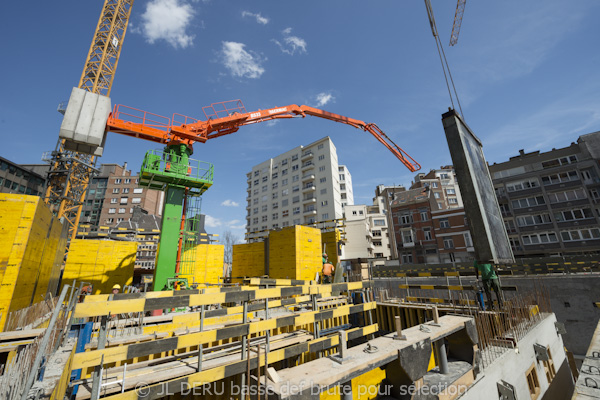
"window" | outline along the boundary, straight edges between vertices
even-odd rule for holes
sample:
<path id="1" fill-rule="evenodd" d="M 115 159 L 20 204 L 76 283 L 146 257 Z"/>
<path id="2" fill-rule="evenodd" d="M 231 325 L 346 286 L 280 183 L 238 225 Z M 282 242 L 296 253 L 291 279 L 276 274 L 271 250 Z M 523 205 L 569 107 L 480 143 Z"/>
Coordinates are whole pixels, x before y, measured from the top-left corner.
<path id="1" fill-rule="evenodd" d="M 116 204 L 118 201 L 118 199 L 116 198 L 111 198 L 110 200 L 110 204 Z M 91 206 L 92 201 L 90 199 L 89 202 Z"/>
<path id="2" fill-rule="evenodd" d="M 116 178 L 118 179 L 115 179 L 114 183 L 117 184 L 121 184 L 122 180 L 121 178 Z"/>
<path id="3" fill-rule="evenodd" d="M 439 199 L 440 197 L 440 193 L 438 192 L 434 192 L 434 198 Z"/>
<path id="4" fill-rule="evenodd" d="M 298 203 L 300 201 L 300 197 L 298 196 L 294 196 L 292 200 L 294 204 L 295 203 Z"/>
<path id="5" fill-rule="evenodd" d="M 282 172 L 282 176 L 284 176 L 288 174 L 288 169 L 283 169 Z"/>
<path id="6" fill-rule="evenodd" d="M 266 192 L 268 190 L 268 186 L 267 185 L 263 185 L 261 189 L 261 192 Z"/>
<path id="7" fill-rule="evenodd" d="M 423 230 L 424 236 L 424 240 L 428 241 L 433 239 L 432 238 L 431 229 L 429 228 L 424 228 Z"/>
<path id="8" fill-rule="evenodd" d="M 106 223 L 108 224 L 112 224 L 114 220 L 113 218 L 108 218 L 107 220 L 106 218 Z"/>
<path id="9" fill-rule="evenodd" d="M 261 171 L 256 170 L 258 171 L 254 171 L 254 175 L 255 177 L 259 176 L 260 172 Z"/>
<path id="10" fill-rule="evenodd" d="M 539 224 L 550 223 L 551 221 L 549 214 L 537 214 L 534 215 L 517 216 L 517 223 L 519 227 L 536 225 Z"/>
<path id="11" fill-rule="evenodd" d="M 566 182 L 578 180 L 579 178 L 577 171 L 573 170 L 572 171 L 564 172 L 559 173 L 542 177 L 542 181 L 544 185 L 549 185 Z"/>
<path id="12" fill-rule="evenodd" d="M 465 243 L 466 248 L 467 247 L 473 247 L 473 244 L 471 236 L 469 232 L 463 234 Z"/>
<path id="13" fill-rule="evenodd" d="M 327 189 L 325 188 L 320 190 L 320 194 L 323 195 L 327 193 Z"/>
<path id="14" fill-rule="evenodd" d="M 353 209 L 352 214 L 353 215 L 357 215 L 357 211 L 354 211 Z"/>
<path id="15" fill-rule="evenodd" d="M 552 382 L 556 374 L 554 364 L 551 353 L 550 348 L 547 348 L 548 358 L 548 360 L 542 360 L 547 380 L 549 384 Z"/>
<path id="16" fill-rule="evenodd" d="M 124 184 L 129 184 L 131 183 L 131 179 L 130 178 L 126 178 L 125 180 L 124 178 Z"/>
<path id="17" fill-rule="evenodd" d="M 132 204 L 137 204 L 141 203 L 141 198 L 132 198 Z"/>
<path id="18" fill-rule="evenodd" d="M 118 194 L 119 192 L 119 188 L 114 188 L 112 193 L 114 194 Z"/>
<path id="19" fill-rule="evenodd" d="M 278 192 L 274 192 L 273 194 L 272 192 L 272 199 L 277 199 L 278 197 Z"/>
<path id="20" fill-rule="evenodd" d="M 525 198 L 512 201 L 512 205 L 514 209 L 524 208 L 531 207 L 539 205 L 544 205 L 545 201 L 543 196 L 537 196 L 535 197 Z"/>
<path id="21" fill-rule="evenodd" d="M 291 160 L 294 161 L 298 160 L 298 154 L 296 154 L 292 156 Z"/>
<path id="22" fill-rule="evenodd" d="M 272 209 L 277 209 L 278 207 L 278 203 L 276 202 L 272 204 Z"/>
<path id="23" fill-rule="evenodd" d="M 116 212 L 116 208 L 109 208 L 108 213 L 110 214 L 114 214 Z"/>
<path id="24" fill-rule="evenodd" d="M 557 159 L 544 162 L 542 162 L 542 166 L 544 169 L 556 167 L 558 166 L 572 164 L 577 162 L 577 158 L 574 154 L 570 156 L 564 157 Z"/>
<path id="25" fill-rule="evenodd" d="M 385 226 L 386 224 L 384 219 L 374 219 L 373 221 L 373 225 L 376 226 Z"/>
<path id="26" fill-rule="evenodd" d="M 266 212 L 268 210 L 268 206 L 267 205 L 263 205 L 261 208 L 261 209 L 262 212 Z"/>
<path id="27" fill-rule="evenodd" d="M 452 238 L 444 238 L 443 240 L 444 248 L 446 249 L 450 249 L 454 248 L 454 243 Z"/>
<path id="28" fill-rule="evenodd" d="M 299 179 L 299 175 L 294 175 L 292 178 L 292 182 L 297 182 Z"/>
<path id="29" fill-rule="evenodd" d="M 134 188 L 133 191 L 134 194 L 139 194 L 143 193 L 143 188 Z"/>
<path id="30" fill-rule="evenodd" d="M 254 189 L 253 191 L 253 195 L 258 195 L 259 192 L 258 189 Z"/>
<path id="31" fill-rule="evenodd" d="M 258 198 L 254 198 L 253 201 L 253 205 L 254 205 L 258 204 L 259 200 Z"/>
<path id="32" fill-rule="evenodd" d="M 282 165 L 287 165 L 288 163 L 288 159 L 286 159 L 288 158 L 284 159 L 281 161 L 281 165 L 284 166 Z"/>
<path id="33" fill-rule="evenodd" d="M 340 190 L 346 190 L 346 185 L 344 184 L 340 184 Z"/>
<path id="34" fill-rule="evenodd" d="M 262 218 L 261 221 L 264 222 L 268 221 L 268 216 L 265 215 L 260 218 Z"/>
<path id="35" fill-rule="evenodd" d="M 456 194 L 455 189 L 451 188 L 447 188 L 446 190 L 446 194 L 450 195 L 451 194 Z"/>
<path id="36" fill-rule="evenodd" d="M 274 182 L 272 185 L 272 189 L 277 189 L 278 187 L 278 182 Z"/>
<path id="37" fill-rule="evenodd" d="M 263 202 L 263 203 L 267 201 L 267 195 L 263 195 L 261 198 L 261 202 Z"/>
<path id="38" fill-rule="evenodd" d="M 324 144 L 322 143 L 318 145 L 318 148 L 319 150 L 324 148 Z"/>
<path id="39" fill-rule="evenodd" d="M 277 179 L 278 178 L 278 174 L 279 173 L 275 172 L 273 173 L 271 178 L 273 179 Z"/>
<path id="40" fill-rule="evenodd" d="M 297 164 L 292 166 L 292 171 L 297 171 L 299 169 L 299 165 Z"/>
<path id="41" fill-rule="evenodd" d="M 528 371 L 526 373 L 526 377 L 529 390 L 530 394 L 532 400 L 536 400 L 539 396 L 540 392 L 540 386 L 537 374 L 535 367 L 535 364 L 532 364 Z"/>
<path id="42" fill-rule="evenodd" d="M 294 207 L 293 210 L 293 215 L 296 215 L 300 213 L 300 207 Z"/>
<path id="43" fill-rule="evenodd" d="M 282 186 L 286 186 L 288 183 L 288 179 L 286 179 L 288 178 L 284 179 L 282 181 L 281 180 Z"/>
<path id="44" fill-rule="evenodd" d="M 373 245 L 378 247 L 382 246 L 382 242 L 380 241 L 373 241 L 373 243 L 372 241 Z"/>
<path id="45" fill-rule="evenodd" d="M 275 225 L 274 223 L 272 229 L 278 229 L 279 225 L 280 224 L 275 223 Z"/>
<path id="46" fill-rule="evenodd" d="M 272 217 L 273 220 L 278 219 L 278 213 L 274 213 L 273 212 Z"/>
<path id="47" fill-rule="evenodd" d="M 285 227 L 289 226 L 289 222 L 287 221 L 285 221 L 282 223 L 282 227 Z"/>
<path id="48" fill-rule="evenodd" d="M 117 224 L 123 222 L 124 219 L 122 218 L 117 218 Z"/>
<path id="49" fill-rule="evenodd" d="M 321 202 L 322 207 L 323 206 L 327 206 L 328 204 L 328 202 L 329 201 L 325 200 Z"/>
<path id="50" fill-rule="evenodd" d="M 566 221 L 584 219 L 589 218 L 593 218 L 593 214 L 590 208 L 586 208 L 584 209 L 575 209 L 567 210 L 555 213 L 554 215 L 557 222 L 562 222 Z"/>
<path id="51" fill-rule="evenodd" d="M 320 178 L 320 183 L 325 183 L 326 181 L 326 177 L 322 177 L 324 178 Z"/>
<path id="52" fill-rule="evenodd" d="M 294 225 L 296 225 L 300 224 L 300 219 L 294 219 L 293 222 Z"/>
<path id="53" fill-rule="evenodd" d="M 438 183 L 436 182 L 431 182 L 431 187 L 434 188 L 438 188 Z"/>
<path id="54" fill-rule="evenodd" d="M 285 206 L 289 205 L 288 204 L 288 199 L 283 199 L 281 205 L 282 203 L 282 207 Z"/>
<path id="55" fill-rule="evenodd" d="M 126 211 L 126 209 L 124 208 L 119 208 L 118 213 L 121 214 L 125 213 Z"/>
<path id="56" fill-rule="evenodd" d="M 339 174 L 339 179 L 340 181 L 344 181 L 345 179 L 345 174 Z"/>
<path id="57" fill-rule="evenodd" d="M 319 168 L 319 172 L 321 172 L 325 171 L 326 167 L 324 166 L 320 166 Z"/>
<path id="58" fill-rule="evenodd" d="M 529 179 L 509 182 L 506 183 L 506 188 L 508 192 L 513 192 L 532 188 L 539 187 L 539 183 L 538 180 L 534 178 Z"/>
<path id="59" fill-rule="evenodd" d="M 596 228 L 591 228 L 587 229 L 583 229 L 566 231 L 562 231 L 560 234 L 563 241 L 579 241 L 592 239 L 596 239 L 600 238 L 600 229 Z"/>
<path id="60" fill-rule="evenodd" d="M 263 176 L 262 178 L 262 182 L 267 182 L 268 180 L 268 176 Z"/>
<path id="61" fill-rule="evenodd" d="M 257 208 L 259 207 L 257 207 L 253 209 L 253 214 L 257 214 L 259 209 Z"/>
<path id="62" fill-rule="evenodd" d="M 381 230 L 374 230 L 371 232 L 374 237 L 381 237 Z"/>
<path id="63" fill-rule="evenodd" d="M 258 224 L 258 217 L 254 217 L 256 218 L 253 218 L 253 224 Z"/>
<path id="64" fill-rule="evenodd" d="M 255 179 L 253 184 L 256 186 L 257 185 L 259 185 L 260 181 L 261 180 Z"/>
<path id="65" fill-rule="evenodd" d="M 522 236 L 522 241 L 524 245 L 528 245 L 544 243 L 553 243 L 558 241 L 557 235 L 553 232 L 549 232 L 545 233 L 540 233 L 525 235 Z"/>
<path id="66" fill-rule="evenodd" d="M 300 189 L 299 185 L 294 185 L 292 188 L 292 192 L 298 192 Z"/>
<path id="67" fill-rule="evenodd" d="M 458 204 L 458 202 L 456 198 L 449 198 L 448 201 L 449 204 Z"/>
<path id="68" fill-rule="evenodd" d="M 289 210 L 283 210 L 282 213 L 282 217 L 288 217 L 289 215 Z"/>
<path id="69" fill-rule="evenodd" d="M 403 243 L 414 243 L 413 234 L 412 230 L 402 230 L 402 239 Z"/>
<path id="70" fill-rule="evenodd" d="M 571 201 L 580 199 L 584 199 L 587 197 L 584 188 L 579 188 L 563 192 L 549 193 L 548 196 L 549 202 L 552 204 L 568 201 Z"/>
<path id="71" fill-rule="evenodd" d="M 440 228 L 444 229 L 449 228 L 450 228 L 450 224 L 448 219 L 446 218 L 442 218 L 444 219 L 440 219 Z"/>
<path id="72" fill-rule="evenodd" d="M 412 254 L 408 253 L 404 253 L 401 255 L 402 261 L 402 263 L 412 263 L 413 261 L 413 259 Z"/>
<path id="73" fill-rule="evenodd" d="M 128 198 L 126 197 L 121 197 L 120 202 L 120 204 L 127 204 L 128 200 Z"/>
<path id="74" fill-rule="evenodd" d="M 399 222 L 402 224 L 411 224 L 413 221 L 412 215 L 410 214 L 400 215 Z"/>

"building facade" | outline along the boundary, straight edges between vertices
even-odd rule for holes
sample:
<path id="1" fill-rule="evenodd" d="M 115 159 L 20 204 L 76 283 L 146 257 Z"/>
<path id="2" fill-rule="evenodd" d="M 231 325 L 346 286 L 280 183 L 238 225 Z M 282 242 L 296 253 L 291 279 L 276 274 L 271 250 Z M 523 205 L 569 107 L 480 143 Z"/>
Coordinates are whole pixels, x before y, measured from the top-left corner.
<path id="1" fill-rule="evenodd" d="M 527 257 L 596 254 L 600 253 L 600 131 L 579 137 L 578 141 L 567 147 L 544 152 L 537 151 L 526 153 L 522 150 L 508 161 L 488 166 L 513 251 L 516 257 Z"/>
<path id="2" fill-rule="evenodd" d="M 300 224 L 315 224 L 319 222 L 342 218 L 343 214 L 340 180 L 340 169 L 335 146 L 328 136 L 306 146 L 299 146 L 253 167 L 247 175 L 247 240 L 251 242 L 263 240 L 267 235 L 269 230 Z M 351 183 L 344 179 L 346 192 L 351 193 Z M 344 178 L 348 169 L 344 168 Z"/>
<path id="3" fill-rule="evenodd" d="M 338 169 L 339 173 L 340 191 L 341 204 L 342 210 L 348 205 L 354 205 L 354 199 L 352 182 L 352 178 L 350 173 L 348 169 L 345 165 L 339 165 Z"/>
<path id="4" fill-rule="evenodd" d="M 428 173 L 420 173 L 415 176 L 415 179 L 410 188 L 413 189 L 427 187 L 433 194 L 434 199 L 438 210 L 460 208 L 464 207 L 453 166 L 443 166 L 438 170 L 433 169 Z"/>
<path id="5" fill-rule="evenodd" d="M 44 196 L 44 188 L 46 179 L 44 174 L 36 172 L 26 166 L 17 164 L 0 156 L 0 192 L 5 193 L 22 194 L 40 196 Z"/>
<path id="6" fill-rule="evenodd" d="M 99 231 L 101 226 L 105 230 L 109 230 L 115 227 L 121 222 L 130 220 L 133 216 L 134 208 L 138 206 L 150 215 L 161 216 L 164 197 L 163 192 L 138 186 L 138 175 L 132 175 L 126 163 L 122 166 L 115 164 L 103 164 L 100 168 L 100 173 L 91 180 L 82 210 L 78 235 L 85 236 L 92 232 Z"/>
<path id="7" fill-rule="evenodd" d="M 475 256 L 475 251 L 464 208 L 456 208 L 454 209 L 431 211 L 435 238 L 437 243 L 438 259 L 438 263 L 451 263 L 470 262 L 474 260 Z"/>

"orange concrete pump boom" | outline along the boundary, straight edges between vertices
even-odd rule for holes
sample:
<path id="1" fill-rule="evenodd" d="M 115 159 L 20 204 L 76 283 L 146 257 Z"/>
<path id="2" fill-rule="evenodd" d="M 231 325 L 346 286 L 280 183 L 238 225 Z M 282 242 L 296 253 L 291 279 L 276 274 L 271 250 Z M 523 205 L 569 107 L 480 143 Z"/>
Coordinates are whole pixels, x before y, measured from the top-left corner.
<path id="1" fill-rule="evenodd" d="M 171 119 L 121 105 L 115 106 L 107 121 L 107 130 L 117 133 L 165 144 L 173 142 L 180 142 L 191 146 L 195 142 L 204 142 L 211 139 L 236 132 L 242 126 L 277 119 L 314 116 L 349 125 L 370 133 L 389 150 L 412 172 L 419 170 L 422 166 L 396 144 L 376 125 L 304 105 L 291 105 L 252 112 L 247 112 L 240 99 L 226 102 L 216 103 L 203 108 L 206 120 L 198 120 L 175 113 Z"/>

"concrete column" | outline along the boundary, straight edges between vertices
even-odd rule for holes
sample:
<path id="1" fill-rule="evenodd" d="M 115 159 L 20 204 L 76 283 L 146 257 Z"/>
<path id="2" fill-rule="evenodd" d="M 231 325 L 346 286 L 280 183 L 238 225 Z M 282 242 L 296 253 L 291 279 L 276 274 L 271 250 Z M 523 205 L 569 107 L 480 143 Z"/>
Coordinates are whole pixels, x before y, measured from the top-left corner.
<path id="1" fill-rule="evenodd" d="M 446 346 L 444 340 L 445 339 L 441 339 L 437 341 L 436 340 L 435 345 L 438 358 L 439 366 L 440 373 L 444 374 L 444 375 L 449 373 L 449 370 L 447 357 L 446 352 Z"/>

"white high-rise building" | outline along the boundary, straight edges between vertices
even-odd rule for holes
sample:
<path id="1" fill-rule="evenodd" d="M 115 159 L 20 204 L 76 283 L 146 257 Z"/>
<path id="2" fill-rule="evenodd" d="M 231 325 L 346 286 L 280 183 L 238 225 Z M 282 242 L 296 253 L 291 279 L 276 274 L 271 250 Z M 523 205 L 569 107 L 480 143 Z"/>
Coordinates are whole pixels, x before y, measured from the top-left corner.
<path id="1" fill-rule="evenodd" d="M 340 175 L 344 175 L 345 192 L 347 201 L 348 193 L 352 194 L 350 175 L 346 167 L 341 173 L 335 146 L 328 136 L 306 146 L 299 146 L 253 167 L 251 172 L 247 173 L 247 242 L 259 241 L 267 235 L 268 230 L 299 224 L 308 224 L 342 218 L 343 214 L 340 180 Z"/>
<path id="2" fill-rule="evenodd" d="M 339 173 L 340 189 L 341 202 L 343 210 L 347 205 L 354 205 L 354 200 L 352 182 L 351 174 L 345 165 L 339 165 L 338 169 Z"/>

